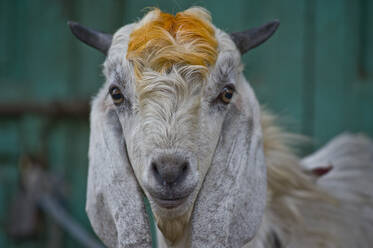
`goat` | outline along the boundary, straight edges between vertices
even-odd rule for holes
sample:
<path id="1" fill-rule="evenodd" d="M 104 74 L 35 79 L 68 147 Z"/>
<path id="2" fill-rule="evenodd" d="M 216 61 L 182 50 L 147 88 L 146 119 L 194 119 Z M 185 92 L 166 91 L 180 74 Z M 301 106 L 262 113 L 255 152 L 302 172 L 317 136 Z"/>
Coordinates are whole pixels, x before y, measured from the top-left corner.
<path id="1" fill-rule="evenodd" d="M 143 193 L 148 198 L 157 224 L 157 234 L 160 247 L 249 247 L 253 248 L 284 247 L 370 247 L 373 241 L 373 142 L 364 136 L 346 134 L 338 137 L 318 152 L 302 160 L 296 156 L 290 147 L 296 140 L 292 134 L 287 133 L 278 127 L 272 115 L 260 108 L 253 91 L 242 73 L 241 55 L 264 42 L 275 32 L 280 23 L 276 20 L 246 31 L 228 34 L 212 25 L 209 13 L 202 8 L 194 7 L 173 15 L 164 13 L 157 9 L 150 10 L 140 21 L 121 27 L 114 35 L 102 33 L 73 22 L 68 23 L 76 37 L 107 55 L 104 64 L 105 83 L 93 101 L 90 119 L 89 169 L 86 210 L 94 230 L 108 247 L 151 247 L 149 224 L 143 201 Z"/>

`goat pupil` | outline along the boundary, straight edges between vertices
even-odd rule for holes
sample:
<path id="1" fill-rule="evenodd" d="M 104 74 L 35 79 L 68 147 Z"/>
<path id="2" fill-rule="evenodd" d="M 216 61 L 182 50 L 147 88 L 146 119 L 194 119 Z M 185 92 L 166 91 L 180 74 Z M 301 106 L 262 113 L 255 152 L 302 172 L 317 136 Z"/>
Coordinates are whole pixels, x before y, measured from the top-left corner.
<path id="1" fill-rule="evenodd" d="M 225 98 L 230 99 L 232 98 L 233 94 L 229 92 L 226 92 L 225 94 Z"/>
<path id="2" fill-rule="evenodd" d="M 116 100 L 120 100 L 122 97 L 123 96 L 119 93 L 115 93 L 117 94 L 112 94 L 113 99 Z"/>
<path id="3" fill-rule="evenodd" d="M 233 89 L 229 88 L 231 87 L 228 87 L 224 88 L 220 96 L 220 97 L 223 102 L 223 103 L 228 104 L 232 98 L 233 96 Z"/>
<path id="4" fill-rule="evenodd" d="M 123 96 L 120 90 L 116 87 L 112 87 L 109 91 L 112 98 L 115 104 L 118 104 L 122 102 L 123 100 Z"/>

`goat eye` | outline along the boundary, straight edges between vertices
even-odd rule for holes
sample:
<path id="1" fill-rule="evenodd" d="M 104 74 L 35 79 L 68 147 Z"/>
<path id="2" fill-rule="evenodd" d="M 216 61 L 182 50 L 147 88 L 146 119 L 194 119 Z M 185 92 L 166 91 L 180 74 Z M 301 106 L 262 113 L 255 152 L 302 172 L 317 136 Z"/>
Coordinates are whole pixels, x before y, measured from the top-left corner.
<path id="1" fill-rule="evenodd" d="M 234 90 L 232 87 L 227 87 L 229 86 L 225 87 L 222 91 L 220 95 L 220 99 L 226 104 L 230 103 L 231 100 L 233 96 Z"/>
<path id="2" fill-rule="evenodd" d="M 122 93 L 118 87 L 114 86 L 109 89 L 109 92 L 114 103 L 115 104 L 117 105 L 123 102 L 124 101 L 124 97 Z"/>

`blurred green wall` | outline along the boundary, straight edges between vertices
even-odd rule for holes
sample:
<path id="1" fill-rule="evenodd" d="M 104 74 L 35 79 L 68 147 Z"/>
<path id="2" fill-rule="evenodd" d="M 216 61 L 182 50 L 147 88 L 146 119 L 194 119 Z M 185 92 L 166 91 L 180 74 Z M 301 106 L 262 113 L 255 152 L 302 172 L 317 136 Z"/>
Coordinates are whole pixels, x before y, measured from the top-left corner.
<path id="1" fill-rule="evenodd" d="M 335 135 L 344 131 L 363 132 L 373 136 L 373 1 L 363 0 L 233 0 L 229 1 L 207 0 L 171 0 L 147 0 L 78 0 L 0 0 L 0 241 L 0 247 L 49 247 L 53 238 L 51 221 L 47 221 L 42 235 L 34 241 L 17 242 L 9 238 L 5 233 L 9 212 L 9 204 L 18 187 L 18 161 L 22 154 L 30 153 L 40 157 L 47 162 L 52 172 L 63 177 L 67 185 L 67 208 L 77 220 L 90 229 L 84 209 L 87 171 L 87 151 L 89 131 L 87 115 L 77 116 L 67 114 L 57 116 L 45 111 L 38 115 L 32 106 L 54 106 L 56 102 L 88 101 L 97 91 L 103 81 L 101 66 L 104 56 L 74 39 L 66 25 L 66 20 L 74 20 L 103 31 L 112 32 L 122 25 L 136 20 L 143 15 L 145 6 L 156 6 L 173 13 L 194 5 L 206 7 L 211 12 L 215 25 L 227 31 L 238 31 L 261 24 L 275 18 L 281 19 L 281 26 L 272 39 L 244 57 L 245 73 L 262 103 L 279 115 L 285 117 L 290 130 L 314 137 L 315 147 L 319 147 Z M 77 243 L 67 234 L 63 234 L 61 247 L 80 247 Z M 6 106 L 24 106 L 29 110 L 11 112 Z"/>

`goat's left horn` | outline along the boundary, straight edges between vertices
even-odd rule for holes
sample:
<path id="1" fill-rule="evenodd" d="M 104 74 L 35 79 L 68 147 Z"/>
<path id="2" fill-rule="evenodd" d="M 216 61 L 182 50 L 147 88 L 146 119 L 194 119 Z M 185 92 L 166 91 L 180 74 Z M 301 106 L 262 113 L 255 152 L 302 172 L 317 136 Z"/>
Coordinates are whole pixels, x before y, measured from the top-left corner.
<path id="1" fill-rule="evenodd" d="M 259 27 L 249 29 L 245 31 L 241 32 L 234 32 L 230 34 L 231 37 L 234 42 L 241 53 L 242 54 L 243 54 L 252 49 L 258 46 L 263 43 L 272 36 L 277 29 L 280 23 L 277 19 L 267 23 Z"/>
<path id="2" fill-rule="evenodd" d="M 104 33 L 85 27 L 82 25 L 78 23 L 72 21 L 68 21 L 68 24 L 73 34 L 80 40 L 86 44 L 92 47 L 97 49 L 106 55 L 111 45 L 112 39 L 112 35 L 110 34 Z"/>

